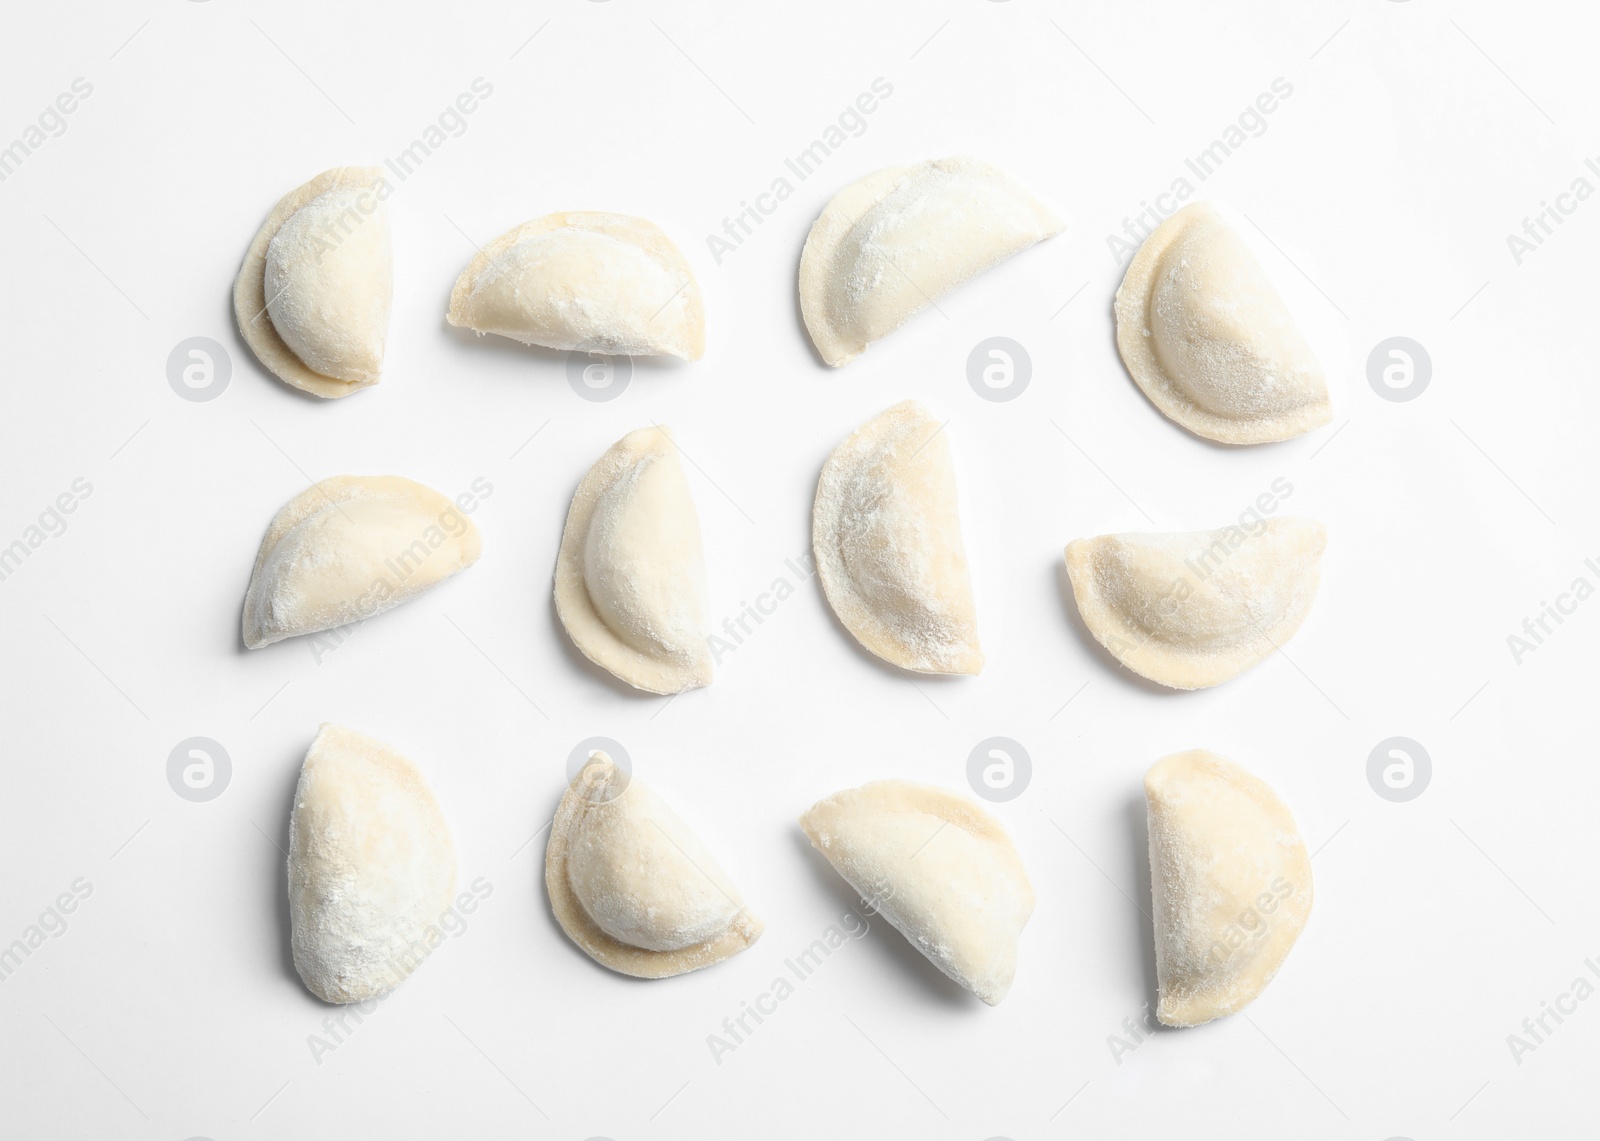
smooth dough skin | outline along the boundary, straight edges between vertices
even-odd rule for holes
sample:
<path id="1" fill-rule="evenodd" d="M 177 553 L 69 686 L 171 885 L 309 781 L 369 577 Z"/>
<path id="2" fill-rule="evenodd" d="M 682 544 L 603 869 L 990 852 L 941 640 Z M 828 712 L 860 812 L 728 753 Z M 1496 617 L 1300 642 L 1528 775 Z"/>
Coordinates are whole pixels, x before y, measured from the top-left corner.
<path id="1" fill-rule="evenodd" d="M 899 667 L 924 673 L 976 675 L 985 661 L 977 637 L 975 606 L 961 534 L 954 469 L 946 433 L 919 403 L 908 400 L 889 409 L 846 438 L 827 459 L 820 476 L 813 510 L 813 546 L 823 591 L 842 624 L 872 653 Z"/>
<path id="2" fill-rule="evenodd" d="M 1062 232 L 1065 223 L 1015 178 L 980 160 L 957 157 L 880 170 L 839 191 L 828 203 L 809 232 L 799 267 L 799 292 L 802 314 L 819 355 L 829 366 L 840 367 L 962 283 L 1040 241 Z"/>
<path id="3" fill-rule="evenodd" d="M 620 973 L 652 980 L 708 967 L 754 944 L 764 925 L 746 910 L 735 887 L 698 838 L 655 793 L 617 769 L 608 755 L 597 750 L 570 784 L 557 809 L 547 846 L 545 882 L 555 917 L 569 937 L 597 962 Z"/>
<path id="4" fill-rule="evenodd" d="M 234 307 L 241 334 L 263 365 L 287 384 L 323 398 L 341 397 L 379 382 L 391 307 L 393 274 L 387 199 L 392 191 L 379 168 L 344 167 L 326 171 L 281 199 L 250 245 L 234 287 Z"/>
<path id="5" fill-rule="evenodd" d="M 669 429 L 653 426 L 630 433 L 610 448 L 585 475 L 573 497 L 562 538 L 555 574 L 555 603 L 563 626 L 583 655 L 631 686 L 654 693 L 673 694 L 710 684 L 712 676 L 705 563 L 697 513 Z"/>
<path id="6" fill-rule="evenodd" d="M 1322 370 L 1273 286 L 1246 245 L 1207 202 L 1188 205 L 1165 220 L 1145 242 L 1131 262 L 1115 298 L 1116 332 L 1120 354 L 1133 379 L 1160 411 L 1191 432 L 1219 442 L 1240 445 L 1279 441 L 1298 436 L 1329 422 L 1333 414 Z"/>
<path id="7" fill-rule="evenodd" d="M 1264 659 L 1295 634 L 1309 612 L 1317 592 L 1326 534 L 1320 522 L 1296 517 L 1268 518 L 1249 530 L 1236 525 L 1211 531 L 1173 534 L 1123 534 L 1076 540 L 1066 546 L 1065 559 L 1078 610 L 1091 634 L 1123 665 L 1159 685 L 1189 690 L 1222 684 Z"/>
<path id="8" fill-rule="evenodd" d="M 381 742 L 340 726 L 323 724 L 304 759 L 291 814 L 288 877 L 293 963 L 309 991 L 331 1004 L 358 1002 L 393 991 L 443 939 L 439 922 L 451 907 L 456 873 L 456 853 L 443 814 L 421 774 L 408 760 Z"/>
<path id="9" fill-rule="evenodd" d="M 992 1007 L 1004 999 L 1014 980 L 1021 932 L 1032 914 L 1035 895 L 1015 845 L 998 822 L 974 802 L 940 788 L 888 779 L 835 794 L 815 804 L 799 819 L 804 832 L 840 875 L 944 974 Z"/>
<path id="10" fill-rule="evenodd" d="M 1269 786 L 1231 761 L 1200 749 L 1162 758 L 1145 774 L 1160 1022 L 1170 1026 L 1192 1026 L 1236 1012 L 1258 997 L 1275 975 L 1307 922 L 1313 899 L 1310 859 L 1291 813 Z"/>
<path id="11" fill-rule="evenodd" d="M 247 648 L 259 648 L 293 636 L 317 632 L 369 618 L 412 598 L 476 562 L 482 549 L 477 527 L 451 500 L 422 484 L 400 477 L 338 476 L 317 483 L 286 504 L 273 519 L 259 549 L 243 606 L 243 638 Z"/>
<path id="12" fill-rule="evenodd" d="M 698 285 L 683 253 L 657 226 L 643 219 L 601 212 L 571 212 L 547 215 L 514 228 L 485 247 L 461 274 L 452 293 L 447 319 L 450 324 L 559 350 L 582 350 L 611 355 L 669 355 L 693 361 L 704 355 L 704 312 Z"/>

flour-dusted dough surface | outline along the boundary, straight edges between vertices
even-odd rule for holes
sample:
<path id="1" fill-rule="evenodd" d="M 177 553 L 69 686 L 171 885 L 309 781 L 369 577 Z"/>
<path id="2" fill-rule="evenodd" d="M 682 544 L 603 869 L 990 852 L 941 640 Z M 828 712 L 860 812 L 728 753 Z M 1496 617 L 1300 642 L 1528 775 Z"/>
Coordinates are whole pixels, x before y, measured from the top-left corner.
<path id="1" fill-rule="evenodd" d="M 1264 659 L 1295 634 L 1311 608 L 1317 592 L 1326 534 L 1320 523 L 1296 516 L 1268 519 L 1252 529 L 1231 526 L 1211 531 L 1173 534 L 1121 534 L 1074 540 L 1064 552 L 1077 606 L 1089 631 L 1123 665 L 1154 682 L 1182 690 L 1220 685 Z"/>
<path id="2" fill-rule="evenodd" d="M 812 806 L 800 819 L 802 829 L 840 875 L 944 974 L 991 1006 L 1003 1000 L 1014 980 L 1021 932 L 1033 912 L 1035 896 L 1018 851 L 1000 824 L 977 804 L 940 788 L 896 780 L 884 780 L 834 794 Z"/>
<path id="3" fill-rule="evenodd" d="M 421 774 L 408 760 L 382 742 L 337 725 L 323 723 L 304 760 L 291 814 L 288 877 L 293 961 L 308 990 L 326 1002 L 352 1003 L 382 995 L 398 986 L 446 936 L 438 923 L 452 905 L 456 874 L 456 852 L 443 813 Z"/>
<path id="4" fill-rule="evenodd" d="M 555 573 L 555 603 L 563 626 L 583 655 L 630 685 L 653 693 L 672 694 L 711 683 L 712 675 L 705 563 L 698 517 L 670 430 L 653 426 L 630 433 L 610 448 L 594 465 L 577 487 L 566 521 Z"/>
<path id="5" fill-rule="evenodd" d="M 447 319 L 451 324 L 560 350 L 580 349 L 604 354 L 669 355 L 692 361 L 700 359 L 704 349 L 704 310 L 698 286 L 684 253 L 656 226 L 645 219 L 603 212 L 572 212 L 547 215 L 516 227 L 487 245 L 460 275 L 453 290 Z"/>
<path id="6" fill-rule="evenodd" d="M 1331 421 L 1332 410 L 1322 370 L 1272 283 L 1246 245 L 1209 204 L 1200 201 L 1177 211 L 1155 230 L 1133 258 L 1115 299 L 1116 333 L 1120 354 L 1132 377 L 1158 409 L 1194 434 L 1228 444 L 1253 444 L 1291 439 Z"/>
<path id="7" fill-rule="evenodd" d="M 1038 242 L 1062 232 L 1065 224 L 1018 180 L 983 161 L 959 156 L 877 171 L 844 188 L 830 200 L 810 230 L 799 264 L 799 294 L 803 317 L 819 354 L 829 366 L 840 367 L 965 281 Z"/>
<path id="8" fill-rule="evenodd" d="M 364 620 L 412 598 L 477 561 L 482 548 L 476 525 L 441 493 L 411 480 L 394 476 L 338 476 L 317 483 L 286 504 L 272 520 L 257 555 L 243 609 L 243 636 L 246 647 L 257 648 L 288 638 Z"/>
<path id="9" fill-rule="evenodd" d="M 1145 779 L 1148 816 L 1160 1021 L 1170 1026 L 1192 1026 L 1233 1013 L 1252 1002 L 1274 977 L 1307 922 L 1313 899 L 1310 859 L 1291 813 L 1268 785 L 1229 760 L 1201 749 L 1167 756 L 1150 768 Z"/>
<path id="10" fill-rule="evenodd" d="M 813 510 L 813 546 L 823 591 L 842 624 L 871 652 L 895 665 L 924 673 L 978 674 L 984 661 L 977 637 L 975 606 L 961 533 L 954 467 L 945 431 L 918 402 L 908 401 L 895 405 L 857 430 L 835 449 L 822 468 Z"/>
<path id="11" fill-rule="evenodd" d="M 763 923 L 750 914 L 729 878 L 699 839 L 661 799 L 638 780 L 618 770 L 608 755 L 597 750 L 567 788 L 556 813 L 546 851 L 546 885 L 554 914 L 569 938 L 599 963 L 615 971 L 641 978 L 665 978 L 710 966 L 751 946 L 763 932 Z"/>
<path id="12" fill-rule="evenodd" d="M 289 385 L 323 398 L 341 397 L 379 382 L 392 298 L 392 257 L 386 200 L 391 191 L 380 168 L 343 167 L 323 172 L 279 201 L 249 247 L 234 287 L 234 310 L 243 338 L 264 366 Z"/>

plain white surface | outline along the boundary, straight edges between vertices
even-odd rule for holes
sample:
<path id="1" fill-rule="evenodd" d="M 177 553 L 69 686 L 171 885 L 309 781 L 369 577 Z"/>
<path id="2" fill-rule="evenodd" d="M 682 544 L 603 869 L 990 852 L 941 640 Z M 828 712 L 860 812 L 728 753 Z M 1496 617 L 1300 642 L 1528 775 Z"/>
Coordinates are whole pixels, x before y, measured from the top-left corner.
<path id="1" fill-rule="evenodd" d="M 1595 14 L 1579 3 L 1133 4 L 459 5 L 421 16 L 378 5 L 214 3 L 12 7 L 5 16 L 0 138 L 11 139 L 79 75 L 94 92 L 0 187 L 7 395 L 0 541 L 9 543 L 80 476 L 93 493 L 0 589 L 0 676 L 8 776 L 0 806 L 0 941 L 10 943 L 81 876 L 94 892 L 0 987 L 0 1107 L 6 1135 L 75 1138 L 370 1136 L 1152 1136 L 1326 1138 L 1576 1136 L 1588 1120 L 1600 1001 L 1586 1000 L 1518 1064 L 1505 1040 L 1600 954 L 1593 816 L 1597 604 L 1585 604 L 1518 666 L 1505 640 L 1600 555 L 1593 515 L 1593 286 L 1600 204 L 1590 199 L 1518 266 L 1504 239 L 1581 175 L 1600 122 L 1592 91 Z M 579 661 L 554 622 L 549 581 L 568 498 L 587 466 L 624 431 L 657 420 L 676 429 L 704 525 L 716 616 L 734 615 L 807 549 L 811 490 L 827 450 L 869 415 L 910 395 L 951 421 L 988 666 L 977 680 L 909 679 L 858 652 L 808 582 L 722 664 L 714 686 L 670 701 L 625 693 Z M 1233 207 L 1325 355 L 1338 417 L 1331 427 L 1283 445 L 1229 451 L 1190 437 L 1151 409 L 1115 358 L 1109 303 L 1121 273 L 1104 240 L 1281 75 L 1294 93 L 1198 192 Z M 1013 992 L 994 1010 L 949 986 L 883 924 L 842 948 L 720 1065 L 705 1043 L 853 902 L 795 826 L 798 812 L 832 790 L 891 775 L 962 788 L 968 751 L 993 734 L 1025 743 L 1036 768 L 1027 792 L 996 810 L 1021 847 L 1039 896 Z M 493 885 L 468 927 L 320 1061 L 307 1044 L 328 1015 L 288 966 L 282 853 L 296 768 L 320 721 L 333 719 L 394 744 L 429 774 L 458 839 L 462 882 Z M 1119 1061 L 1107 1040 L 1152 997 L 1140 775 L 1160 755 L 1213 748 L 1269 780 L 1317 850 L 1312 921 L 1278 978 L 1243 1017 L 1151 1038 Z M 1288 652 L 1212 692 L 1157 693 L 1088 644 L 1062 591 L 1061 546 L 1081 534 L 1221 526 L 1280 475 L 1330 534 L 1321 598 Z M 768 929 L 753 950 L 691 977 L 643 984 L 598 969 L 552 923 L 541 886 L 542 837 L 572 745 L 609 735 L 719 855 Z M 1070 230 L 952 295 L 839 372 L 819 365 L 797 320 L 794 271 L 807 226 L 831 193 L 877 167 L 970 152 L 1012 171 L 1065 214 Z M 314 402 L 266 375 L 234 334 L 228 292 L 246 245 L 277 197 L 324 168 L 395 156 L 480 76 L 494 93 L 392 198 L 397 288 L 383 384 L 339 402 Z M 706 296 L 709 350 L 696 366 L 641 364 L 622 398 L 596 405 L 572 393 L 560 359 L 445 328 L 447 292 L 477 243 L 558 208 L 649 216 L 685 249 Z M 242 651 L 238 612 L 255 548 L 272 514 L 314 477 L 401 473 L 452 494 L 486 478 L 481 564 L 427 596 L 368 623 L 319 663 L 303 639 Z M 880 76 L 894 93 L 737 251 L 716 264 L 705 242 Z M 1394 734 L 1422 741 L 1436 766 L 1431 787 L 1408 805 L 1380 800 L 1364 776 L 1369 750 Z M 1035 377 L 1018 401 L 983 402 L 964 377 L 970 348 L 998 334 L 1027 346 Z M 1427 346 L 1433 385 L 1409 404 L 1381 400 L 1366 383 L 1367 352 L 1394 334 Z M 234 377 L 218 400 L 186 403 L 166 383 L 168 352 L 196 334 L 226 345 Z M 168 751 L 199 734 L 231 753 L 232 784 L 209 804 L 180 800 L 164 777 Z"/>

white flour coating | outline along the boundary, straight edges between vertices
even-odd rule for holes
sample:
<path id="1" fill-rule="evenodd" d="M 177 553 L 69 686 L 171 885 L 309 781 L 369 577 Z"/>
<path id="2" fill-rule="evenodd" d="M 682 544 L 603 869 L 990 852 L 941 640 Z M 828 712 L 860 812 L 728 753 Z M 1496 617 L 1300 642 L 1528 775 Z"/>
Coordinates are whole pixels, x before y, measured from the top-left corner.
<path id="1" fill-rule="evenodd" d="M 1320 367 L 1279 296 L 1249 249 L 1209 204 L 1195 202 L 1166 219 L 1137 252 L 1115 297 L 1118 349 L 1132 377 L 1159 410 L 1193 433 L 1224 443 L 1250 444 L 1290 439 L 1329 422 L 1332 417 L 1326 382 Z"/>
<path id="2" fill-rule="evenodd" d="M 977 637 L 975 609 L 960 528 L 954 470 L 945 431 L 916 401 L 907 401 L 893 407 L 857 430 L 834 450 L 822 469 L 813 510 L 813 544 L 822 587 L 839 620 L 867 649 L 897 666 L 926 673 L 977 674 L 984 663 Z"/>
<path id="3" fill-rule="evenodd" d="M 1264 659 L 1295 634 L 1309 611 L 1317 593 L 1326 535 L 1321 523 L 1295 516 L 1267 519 L 1251 531 L 1235 526 L 1194 533 L 1110 535 L 1072 541 L 1064 552 L 1077 606 L 1090 633 L 1125 666 L 1151 680 L 1177 689 L 1196 689 L 1223 683 Z"/>
<path id="4" fill-rule="evenodd" d="M 456 854 L 443 814 L 420 773 L 409 761 L 381 742 L 336 725 L 323 724 L 305 756 L 291 816 L 288 882 L 294 963 L 309 991 L 328 1002 L 351 1003 L 379 996 L 397 987 L 444 938 L 439 921 L 451 906 L 456 874 Z"/>
<path id="5" fill-rule="evenodd" d="M 828 365 L 840 366 L 965 281 L 1065 227 L 1052 211 L 1013 177 L 988 164 L 971 158 L 949 158 L 878 171 L 841 190 L 827 205 L 809 232 L 798 275 L 803 317 L 820 355 Z"/>
<path id="6" fill-rule="evenodd" d="M 1256 998 L 1278 971 L 1308 919 L 1313 899 L 1310 860 L 1291 814 L 1270 787 L 1232 762 L 1201 749 L 1162 758 L 1145 777 L 1159 997 L 1157 1015 L 1165 1025 L 1191 1026 L 1238 1011 Z"/>
<path id="7" fill-rule="evenodd" d="M 328 629 L 369 618 L 415 596 L 474 563 L 482 550 L 477 528 L 448 498 L 422 484 L 400 477 L 339 476 L 317 483 L 284 506 L 271 523 L 259 550 L 244 603 L 242 636 L 248 648 L 258 648 L 290 637 Z"/>
<path id="8" fill-rule="evenodd" d="M 973 801 L 934 787 L 889 779 L 838 793 L 815 804 L 801 819 L 802 829 L 840 875 L 943 973 L 990 1005 L 997 1005 L 1010 989 L 1015 975 L 1020 935 L 1034 908 L 1034 893 L 1016 847 L 999 823 Z"/>
<path id="9" fill-rule="evenodd" d="M 711 683 L 712 673 L 705 564 L 697 513 L 669 430 L 654 426 L 628 434 L 604 454 L 587 473 L 575 493 L 564 530 L 555 575 L 555 598 L 559 617 L 575 644 L 589 659 L 635 687 L 658 693 L 675 693 Z"/>
<path id="10" fill-rule="evenodd" d="M 670 355 L 697 361 L 704 350 L 704 314 L 700 293 L 687 258 L 657 226 L 643 219 L 597 211 L 552 214 L 516 227 L 483 249 L 461 274 L 453 290 L 447 319 L 451 324 L 560 350 L 580 349 L 603 354 Z"/>
<path id="11" fill-rule="evenodd" d="M 748 912 L 732 882 L 700 840 L 654 792 L 615 767 L 610 757 L 596 750 L 565 792 L 553 822 L 546 857 L 546 886 L 557 921 L 576 944 L 604 966 L 635 977 L 664 978 L 709 966 L 752 945 L 762 932 L 762 924 Z"/>

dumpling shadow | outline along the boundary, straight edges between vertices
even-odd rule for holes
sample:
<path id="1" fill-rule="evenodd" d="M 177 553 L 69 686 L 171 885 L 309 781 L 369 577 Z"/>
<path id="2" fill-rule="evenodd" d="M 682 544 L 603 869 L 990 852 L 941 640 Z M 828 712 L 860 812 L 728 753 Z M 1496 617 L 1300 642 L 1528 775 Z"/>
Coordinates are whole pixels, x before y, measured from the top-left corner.
<path id="1" fill-rule="evenodd" d="M 1160 685 L 1127 668 L 1099 642 L 1085 624 L 1076 602 L 1075 596 L 1065 562 L 1057 559 L 1054 566 L 1054 572 L 1067 619 L 1080 641 L 1120 683 L 1143 691 L 1168 697 L 1189 692 Z"/>
<path id="2" fill-rule="evenodd" d="M 1149 1024 L 1159 1031 L 1174 1030 L 1154 1018 L 1159 996 L 1153 917 L 1145 910 L 1152 902 L 1151 871 L 1149 856 L 1147 806 L 1142 792 L 1129 798 L 1126 809 L 1135 873 L 1134 898 L 1138 903 L 1137 917 L 1138 939 L 1141 953 L 1143 988 L 1151 1013 Z"/>

